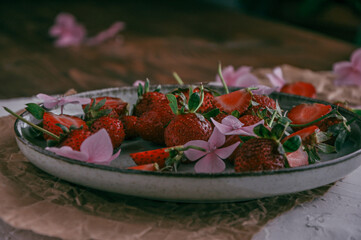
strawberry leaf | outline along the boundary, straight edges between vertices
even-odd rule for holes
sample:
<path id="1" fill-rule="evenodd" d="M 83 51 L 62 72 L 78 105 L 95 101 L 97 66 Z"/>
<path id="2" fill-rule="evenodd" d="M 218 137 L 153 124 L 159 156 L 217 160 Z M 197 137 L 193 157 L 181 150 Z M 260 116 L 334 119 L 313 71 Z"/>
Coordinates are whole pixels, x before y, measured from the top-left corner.
<path id="1" fill-rule="evenodd" d="M 281 138 L 283 135 L 285 130 L 285 126 L 281 124 L 277 124 L 272 128 L 271 133 L 271 135 L 273 139 L 277 140 L 281 139 Z"/>
<path id="2" fill-rule="evenodd" d="M 104 106 L 106 102 L 106 98 L 103 99 L 97 103 L 94 107 L 95 112 L 96 111 L 99 111 L 101 107 L 103 107 Z M 95 99 L 94 100 L 95 102 Z"/>
<path id="3" fill-rule="evenodd" d="M 33 103 L 28 103 L 26 108 L 25 109 L 30 113 L 37 119 L 39 120 L 43 119 L 43 117 L 45 110 L 37 104 Z"/>
<path id="4" fill-rule="evenodd" d="M 213 109 L 210 111 L 202 115 L 205 117 L 205 118 L 209 120 L 211 118 L 213 118 L 217 116 L 220 112 L 221 111 L 217 108 L 216 108 L 214 109 Z"/>
<path id="5" fill-rule="evenodd" d="M 267 139 L 271 138 L 271 131 L 266 128 L 263 124 L 259 124 L 261 125 L 257 125 L 253 130 L 256 135 L 262 138 L 269 138 Z"/>
<path id="6" fill-rule="evenodd" d="M 240 112 L 237 110 L 233 110 L 235 111 L 232 111 L 231 115 L 237 118 L 241 117 L 240 116 Z"/>
<path id="7" fill-rule="evenodd" d="M 341 150 L 344 143 L 348 135 L 348 132 L 345 130 L 343 130 L 339 132 L 336 138 L 335 143 L 335 147 L 337 152 L 339 152 Z"/>
<path id="8" fill-rule="evenodd" d="M 253 136 L 244 136 L 240 135 L 239 138 L 240 138 L 242 142 L 246 142 L 251 139 L 255 137 Z"/>
<path id="9" fill-rule="evenodd" d="M 150 82 L 148 78 L 147 78 L 144 85 L 144 93 L 150 92 L 149 91 Z"/>
<path id="10" fill-rule="evenodd" d="M 176 97 L 172 94 L 167 94 L 166 96 L 169 102 L 169 105 L 174 114 L 178 114 L 178 106 Z"/>
<path id="11" fill-rule="evenodd" d="M 297 150 L 301 145 L 301 141 L 302 143 L 301 137 L 299 135 L 295 135 L 297 136 L 294 136 L 288 139 L 287 141 L 283 143 L 283 147 L 286 152 L 293 152 Z"/>
<path id="12" fill-rule="evenodd" d="M 141 83 L 140 82 L 138 86 L 137 93 L 138 97 L 141 97 L 144 93 L 143 87 Z"/>
<path id="13" fill-rule="evenodd" d="M 193 92 L 195 93 L 192 93 L 189 99 L 188 103 L 189 111 L 191 112 L 195 112 L 198 108 L 201 102 L 201 98 L 199 93 L 197 92 Z"/>

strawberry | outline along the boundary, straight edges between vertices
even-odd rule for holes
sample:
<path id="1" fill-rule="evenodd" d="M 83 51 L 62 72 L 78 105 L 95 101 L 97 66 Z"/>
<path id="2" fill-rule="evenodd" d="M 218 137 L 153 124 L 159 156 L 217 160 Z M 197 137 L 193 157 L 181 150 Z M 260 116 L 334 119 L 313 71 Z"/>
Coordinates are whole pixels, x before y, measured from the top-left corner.
<path id="1" fill-rule="evenodd" d="M 107 131 L 111 139 L 113 146 L 113 148 L 116 148 L 120 146 L 123 141 L 125 137 L 125 134 L 122 122 L 118 119 L 112 118 L 108 116 L 103 116 L 94 121 L 90 128 L 91 132 L 93 132 L 94 133 L 103 128 Z"/>
<path id="2" fill-rule="evenodd" d="M 317 121 L 311 125 L 321 126 L 322 122 L 323 121 L 318 121 L 316 120 L 324 116 L 332 111 L 332 107 L 329 105 L 327 105 L 319 103 L 308 104 L 304 103 L 296 106 L 291 109 L 287 115 L 287 116 L 292 122 L 292 124 L 303 125 L 303 124 L 307 124 L 314 121 Z"/>
<path id="3" fill-rule="evenodd" d="M 310 83 L 304 82 L 299 81 L 301 82 L 298 82 L 286 84 L 282 87 L 280 91 L 286 93 L 312 98 L 316 98 L 316 90 L 314 86 Z"/>
<path id="4" fill-rule="evenodd" d="M 201 115 L 194 113 L 187 113 L 185 114 L 177 115 L 169 124 L 166 128 L 164 134 L 165 142 L 166 146 L 170 147 L 172 146 L 183 145 L 188 142 L 192 140 L 203 140 L 207 141 L 211 135 L 213 129 L 211 123 Z"/>
<path id="5" fill-rule="evenodd" d="M 227 94 L 215 97 L 213 101 L 213 104 L 222 111 L 226 112 L 226 113 L 230 114 L 234 111 L 238 111 L 240 115 L 241 114 L 247 110 L 251 103 L 252 95 L 248 90 L 242 89 Z"/>
<path id="6" fill-rule="evenodd" d="M 276 109 L 276 103 L 273 99 L 268 96 L 264 95 L 253 95 L 251 100 L 257 104 L 252 104 L 250 108 L 244 113 L 248 115 L 256 114 L 259 112 L 263 111 L 265 109 Z"/>
<path id="7" fill-rule="evenodd" d="M 283 153 L 279 152 L 278 145 L 276 141 L 271 139 L 261 138 L 253 138 L 244 143 L 238 150 L 236 153 L 236 157 L 234 161 L 234 167 L 236 172 L 251 171 L 274 170 L 284 168 L 286 158 Z"/>
<path id="8" fill-rule="evenodd" d="M 289 139 L 282 144 L 280 141 L 290 123 L 280 124 L 282 123 L 276 123 L 271 130 L 263 125 L 259 125 L 254 128 L 254 131 L 258 137 L 249 139 L 244 143 L 236 151 L 234 162 L 234 167 L 236 172 L 251 171 L 276 170 L 277 169 L 283 168 L 288 165 L 286 154 L 288 152 L 293 152 L 299 149 L 301 145 L 301 140 L 299 136 L 295 136 Z"/>
<path id="9" fill-rule="evenodd" d="M 82 107 L 84 111 L 86 116 L 86 120 L 93 120 L 102 116 L 109 116 L 114 118 L 118 118 L 121 116 L 126 114 L 127 110 L 128 103 L 119 98 L 118 98 L 106 96 L 102 97 L 98 97 L 93 99 L 91 104 L 87 105 L 82 105 Z"/>
<path id="10" fill-rule="evenodd" d="M 139 117 L 136 123 L 136 131 L 139 136 L 145 140 L 153 142 L 159 144 L 164 145 L 164 132 L 166 127 L 169 123 L 175 116 L 171 110 L 168 104 L 168 108 L 161 108 L 150 111 L 143 113 L 141 117 Z"/>
<path id="11" fill-rule="evenodd" d="M 135 170 L 144 171 L 158 171 L 159 169 L 159 167 L 157 163 L 150 163 L 148 164 L 141 165 L 137 166 L 129 167 L 127 169 Z"/>
<path id="12" fill-rule="evenodd" d="M 165 161 L 170 155 L 168 151 L 164 151 L 169 148 L 160 148 L 162 149 L 158 149 L 147 151 L 135 153 L 131 153 L 130 155 L 134 162 L 138 165 L 142 165 L 152 163 L 157 163 L 161 168 L 165 166 Z"/>
<path id="13" fill-rule="evenodd" d="M 313 136 L 318 132 L 321 130 L 317 127 L 318 126 L 312 125 L 310 126 L 305 128 L 291 134 L 283 139 L 282 142 L 284 142 L 286 141 L 292 137 L 297 135 L 301 137 L 302 142 L 305 144 L 311 144 Z"/>
<path id="14" fill-rule="evenodd" d="M 239 118 L 240 122 L 244 124 L 244 126 L 248 126 L 253 125 L 257 123 L 262 120 L 262 119 L 257 116 L 253 115 L 244 115 Z"/>
<path id="15" fill-rule="evenodd" d="M 53 133 L 58 136 L 59 136 L 63 133 L 63 129 L 55 124 L 60 124 L 66 127 L 66 128 L 70 128 L 72 126 L 78 128 L 82 127 L 84 130 L 88 130 L 88 128 L 85 122 L 81 119 L 75 116 L 65 115 L 67 114 L 57 115 L 56 114 L 49 112 L 44 112 L 43 117 L 43 127 L 44 129 Z M 43 135 L 46 140 L 53 139 L 53 138 L 46 134 Z"/>
<path id="16" fill-rule="evenodd" d="M 89 131 L 82 129 L 77 129 L 70 131 L 65 138 L 61 141 L 59 145 L 60 147 L 64 146 L 68 146 L 72 148 L 73 150 L 80 151 L 80 147 L 83 141 L 93 133 Z"/>
<path id="17" fill-rule="evenodd" d="M 131 139 L 137 137 L 138 135 L 136 131 L 136 125 L 138 118 L 135 116 L 124 116 L 119 120 L 121 120 L 124 128 L 125 134 L 125 139 Z"/>
<path id="18" fill-rule="evenodd" d="M 204 93 L 204 97 L 202 105 L 199 107 L 198 112 L 203 113 L 209 112 L 211 110 L 215 108 L 213 102 L 214 97 L 211 91 L 209 90 L 205 90 Z M 178 107 L 180 108 L 188 102 L 189 98 L 189 93 L 190 89 L 181 89 L 181 88 L 171 92 L 177 97 Z M 200 92 L 200 88 L 198 87 L 193 90 L 193 94 L 195 92 Z"/>

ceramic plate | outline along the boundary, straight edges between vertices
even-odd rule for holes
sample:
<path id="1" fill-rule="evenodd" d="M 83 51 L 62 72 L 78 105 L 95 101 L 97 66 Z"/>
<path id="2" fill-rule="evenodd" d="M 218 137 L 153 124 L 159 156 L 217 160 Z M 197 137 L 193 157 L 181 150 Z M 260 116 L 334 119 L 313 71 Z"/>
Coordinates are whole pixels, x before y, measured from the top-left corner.
<path id="1" fill-rule="evenodd" d="M 25 156 L 37 167 L 50 174 L 73 183 L 101 190 L 159 200 L 190 202 L 216 202 L 239 201 L 297 192 L 318 187 L 339 180 L 361 165 L 361 118 L 345 109 L 339 111 L 348 119 L 357 118 L 352 124 L 352 133 L 341 152 L 333 154 L 321 155 L 322 160 L 316 164 L 300 167 L 269 171 L 241 173 L 235 173 L 230 165 L 225 172 L 217 174 L 197 174 L 193 172 L 193 165 L 182 165 L 178 173 L 154 172 L 145 172 L 125 169 L 134 164 L 128 153 L 157 148 L 157 146 L 139 139 L 131 141 L 125 141 L 122 145 L 122 151 L 119 157 L 108 166 L 104 166 L 87 163 L 58 156 L 48 151 L 44 151 L 45 142 L 32 138 L 29 133 L 30 129 L 28 125 L 20 121 L 15 122 L 16 139 L 19 147 Z M 136 88 L 131 87 L 98 90 L 82 93 L 77 96 L 92 97 L 108 95 L 121 98 L 133 105 L 137 98 Z M 279 93 L 273 93 L 272 97 L 278 100 L 282 108 L 286 110 L 297 104 L 311 102 L 325 102 L 302 97 Z M 65 113 L 72 114 L 81 113 L 81 108 L 68 105 L 65 109 Z M 36 121 L 31 115 L 26 112 L 22 116 L 31 121 Z M 177 86 L 162 86 L 163 91 L 169 91 Z"/>

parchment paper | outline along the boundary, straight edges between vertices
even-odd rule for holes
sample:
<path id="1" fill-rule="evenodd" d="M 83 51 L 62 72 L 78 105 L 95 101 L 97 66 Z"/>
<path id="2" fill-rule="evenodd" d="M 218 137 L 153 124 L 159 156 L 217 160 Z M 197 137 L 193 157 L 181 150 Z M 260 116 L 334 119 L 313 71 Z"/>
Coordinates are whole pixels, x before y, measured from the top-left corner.
<path id="1" fill-rule="evenodd" d="M 2 117 L 0 121 L 0 218 L 15 228 L 31 230 L 38 234 L 66 239 L 92 239 L 97 240 L 120 239 L 250 239 L 257 232 L 270 220 L 302 203 L 309 201 L 324 194 L 331 185 L 295 194 L 235 203 L 209 204 L 199 204 L 162 202 L 102 192 L 75 185 L 51 176 L 35 167 L 20 153 L 15 141 L 13 127 L 14 118 L 10 117 Z M 302 80 L 311 82 L 316 85 L 320 93 L 319 98 L 327 100 L 346 100 L 354 104 L 360 104 L 360 88 L 345 87 L 337 88 L 332 85 L 332 76 L 328 73 L 317 73 L 284 65 L 285 77 L 291 81 Z M 270 70 L 259 69 L 255 73 L 262 75 Z"/>

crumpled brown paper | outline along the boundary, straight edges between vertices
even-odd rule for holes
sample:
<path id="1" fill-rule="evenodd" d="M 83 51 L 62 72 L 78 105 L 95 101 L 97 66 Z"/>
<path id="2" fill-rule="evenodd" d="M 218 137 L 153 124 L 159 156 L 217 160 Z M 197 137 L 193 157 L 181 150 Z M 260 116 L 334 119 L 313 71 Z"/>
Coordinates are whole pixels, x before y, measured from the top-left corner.
<path id="1" fill-rule="evenodd" d="M 11 117 L 0 118 L 0 131 L 2 135 L 0 142 L 0 218 L 15 228 L 31 230 L 39 234 L 66 239 L 99 239 L 103 240 L 112 239 L 241 239 L 249 239 L 265 225 L 268 221 L 302 203 L 313 199 L 324 194 L 331 185 L 299 193 L 288 195 L 235 203 L 207 204 L 196 204 L 152 201 L 139 198 L 107 193 L 75 185 L 56 178 L 36 168 L 20 153 L 14 138 L 13 123 L 15 119 Z M 335 88 L 331 81 L 333 76 L 328 73 L 317 73 L 284 65 L 283 69 L 285 73 L 285 77 L 292 81 L 300 80 L 309 81 L 316 85 L 320 93 L 319 97 L 326 100 L 346 100 L 355 104 L 360 104 L 360 97 L 354 92 L 360 88 Z M 271 70 L 256 70 L 257 74 L 262 74 Z"/>

